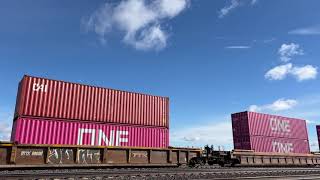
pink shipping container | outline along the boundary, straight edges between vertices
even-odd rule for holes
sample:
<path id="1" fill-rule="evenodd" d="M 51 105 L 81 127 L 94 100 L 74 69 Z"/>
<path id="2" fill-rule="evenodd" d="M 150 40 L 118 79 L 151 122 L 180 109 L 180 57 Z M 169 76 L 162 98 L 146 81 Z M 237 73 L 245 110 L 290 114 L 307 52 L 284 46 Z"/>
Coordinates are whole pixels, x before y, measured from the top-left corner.
<path id="1" fill-rule="evenodd" d="M 241 139 L 241 138 L 234 140 L 234 148 L 236 149 L 255 150 L 253 151 L 258 152 L 289 153 L 298 153 L 309 154 L 310 152 L 309 141 L 307 140 L 296 139 L 278 138 L 268 137 L 256 136 L 252 136 L 250 137 Z"/>
<path id="2" fill-rule="evenodd" d="M 167 128 L 134 126 L 116 125 L 111 125 L 103 123 L 82 122 L 76 121 L 63 121 L 43 119 L 19 118 L 14 121 L 14 126 L 11 137 L 11 140 L 19 144 L 43 144 L 72 145 L 106 146 L 117 146 L 140 147 L 167 148 L 169 141 L 169 133 Z"/>
<path id="3" fill-rule="evenodd" d="M 123 91 L 85 85 L 80 84 L 34 77 L 24 76 L 19 84 L 19 88 L 17 98 L 15 114 L 15 118 L 20 117 L 42 117 L 58 119 L 66 119 L 86 121 L 122 124 L 131 124 L 147 126 L 169 127 L 169 98 L 165 97 L 155 96 Z"/>
<path id="4" fill-rule="evenodd" d="M 308 136 L 306 122 L 305 120 L 298 119 L 279 116 L 245 111 L 247 112 L 243 112 L 232 114 L 232 118 L 233 136 L 234 138 L 248 136 L 255 136 L 274 137 L 298 139 L 308 140 Z"/>
<path id="5" fill-rule="evenodd" d="M 318 140 L 318 145 L 320 150 L 320 125 L 317 125 L 316 128 Z"/>

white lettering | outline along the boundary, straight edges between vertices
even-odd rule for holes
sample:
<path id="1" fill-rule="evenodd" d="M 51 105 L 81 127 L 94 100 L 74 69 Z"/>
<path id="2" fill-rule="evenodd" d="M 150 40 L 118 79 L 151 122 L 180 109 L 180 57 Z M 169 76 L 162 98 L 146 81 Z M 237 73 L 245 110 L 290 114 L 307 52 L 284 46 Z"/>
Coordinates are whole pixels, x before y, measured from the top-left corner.
<path id="1" fill-rule="evenodd" d="M 91 145 L 93 145 L 94 147 L 95 143 L 95 139 L 96 133 L 95 129 L 84 129 L 80 128 L 79 130 L 78 128 L 78 144 L 76 145 L 83 145 L 83 135 L 86 134 L 91 134 Z"/>
<path id="2" fill-rule="evenodd" d="M 272 142 L 273 152 L 284 153 L 292 153 L 294 151 L 293 144 L 291 143 L 283 143 L 274 141 Z"/>
<path id="3" fill-rule="evenodd" d="M 113 130 L 110 131 L 110 135 L 109 140 L 110 138 L 109 146 L 114 146 L 115 135 L 115 131 Z"/>
<path id="4" fill-rule="evenodd" d="M 118 146 L 121 144 L 119 143 L 126 142 L 124 143 L 128 142 L 128 138 L 127 137 L 123 138 L 120 136 L 124 135 L 122 136 L 127 136 L 129 134 L 128 131 L 117 131 L 116 140 L 116 146 Z"/>
<path id="5" fill-rule="evenodd" d="M 31 154 L 31 152 L 29 151 L 21 151 L 21 156 L 30 156 Z"/>
<path id="6" fill-rule="evenodd" d="M 42 156 L 43 154 L 43 152 L 42 151 L 36 152 L 33 151 L 31 154 L 33 156 Z"/>
<path id="7" fill-rule="evenodd" d="M 279 132 L 289 132 L 287 133 L 291 132 L 290 128 L 290 124 L 288 120 L 281 120 L 273 118 L 271 118 L 270 121 L 270 127 L 272 131 Z"/>
<path id="8" fill-rule="evenodd" d="M 121 146 L 121 143 L 128 143 L 129 140 L 127 136 L 129 135 L 129 131 L 120 131 L 110 130 L 109 137 L 109 139 L 106 134 L 103 130 L 99 129 L 100 130 L 92 129 L 79 128 L 78 130 L 78 134 L 77 145 L 83 145 L 83 138 L 84 134 L 91 134 L 91 142 L 90 144 L 94 146 L 95 145 L 102 146 L 104 141 L 104 143 L 105 145 L 110 146 Z M 94 141 L 96 140 L 96 135 L 98 139 L 98 142 Z"/>
<path id="9" fill-rule="evenodd" d="M 47 85 L 36 83 L 34 83 L 32 87 L 33 91 L 38 91 L 36 92 L 40 91 L 43 92 L 47 92 Z"/>
<path id="10" fill-rule="evenodd" d="M 79 128 L 78 131 L 78 138 L 77 145 L 82 145 L 83 131 L 82 133 L 83 129 L 81 128 Z"/>
<path id="11" fill-rule="evenodd" d="M 98 145 L 101 146 L 102 144 L 102 139 L 104 143 L 108 146 L 113 146 L 114 144 L 114 130 L 111 130 L 110 133 L 110 137 L 108 141 L 108 139 L 104 132 L 101 130 L 99 130 Z"/>
<path id="12" fill-rule="evenodd" d="M 39 151 L 29 150 L 24 150 L 26 151 L 21 151 L 21 156 L 42 156 L 43 155 L 43 151 Z"/>

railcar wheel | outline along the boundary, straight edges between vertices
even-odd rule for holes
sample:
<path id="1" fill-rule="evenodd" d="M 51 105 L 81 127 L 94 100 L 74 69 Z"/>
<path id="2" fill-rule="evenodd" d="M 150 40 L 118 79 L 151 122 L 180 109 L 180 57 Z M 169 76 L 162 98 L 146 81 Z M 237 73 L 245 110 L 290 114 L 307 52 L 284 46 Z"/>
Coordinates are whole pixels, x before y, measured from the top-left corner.
<path id="1" fill-rule="evenodd" d="M 205 164 L 204 160 L 200 159 L 199 158 L 199 163 L 198 161 L 199 166 L 204 166 Z"/>
<path id="2" fill-rule="evenodd" d="M 196 159 L 192 158 L 192 160 L 191 158 L 188 164 L 189 167 L 195 167 L 197 163 Z"/>

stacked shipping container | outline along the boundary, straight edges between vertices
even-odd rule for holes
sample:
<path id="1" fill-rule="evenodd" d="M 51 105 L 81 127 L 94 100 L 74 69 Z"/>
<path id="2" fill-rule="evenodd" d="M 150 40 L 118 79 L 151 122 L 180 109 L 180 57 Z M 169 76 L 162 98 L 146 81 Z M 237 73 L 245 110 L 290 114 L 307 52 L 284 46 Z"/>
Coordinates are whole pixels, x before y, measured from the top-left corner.
<path id="1" fill-rule="evenodd" d="M 309 153 L 310 151 L 306 123 L 304 120 L 297 119 L 278 116 L 246 111 L 247 112 L 243 112 L 232 114 L 232 125 L 233 129 L 234 149 L 241 149 L 254 150 L 257 152 L 266 152 L 289 153 Z"/>
<path id="2" fill-rule="evenodd" d="M 102 140 L 115 140 L 108 145 L 124 146 L 168 147 L 169 109 L 169 99 L 166 97 L 162 97 L 129 92 L 66 82 L 28 76 L 24 76 L 19 84 L 12 137 L 13 141 L 24 144 L 70 144 L 107 145 L 102 143 Z M 72 138 L 67 140 L 57 139 L 49 134 L 43 136 L 44 128 L 46 133 L 69 134 Z M 92 137 L 91 141 L 78 139 L 85 134 Z M 129 142 L 116 143 L 119 139 L 123 140 L 118 133 L 124 133 L 121 136 L 126 136 L 124 141 Z M 40 137 L 44 139 L 33 140 L 32 136 Z M 102 131 L 104 129 L 109 132 Z"/>
<path id="3" fill-rule="evenodd" d="M 18 118 L 15 123 L 15 139 L 19 141 L 20 144 L 49 144 L 72 145 L 81 145 L 104 146 L 117 146 L 140 147 L 153 147 L 166 148 L 168 143 L 168 128 L 157 128 L 138 126 L 109 124 L 103 123 L 85 123 L 77 121 L 62 121 L 42 119 L 22 118 Z"/>
<path id="4" fill-rule="evenodd" d="M 320 150 L 320 125 L 317 125 L 316 128 L 318 140 L 319 152 Z"/>

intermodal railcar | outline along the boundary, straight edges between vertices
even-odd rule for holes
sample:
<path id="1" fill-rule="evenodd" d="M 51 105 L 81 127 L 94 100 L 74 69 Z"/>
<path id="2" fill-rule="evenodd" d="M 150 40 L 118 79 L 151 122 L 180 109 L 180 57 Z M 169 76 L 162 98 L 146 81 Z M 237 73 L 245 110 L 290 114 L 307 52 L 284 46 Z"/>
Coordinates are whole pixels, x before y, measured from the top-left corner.
<path id="1" fill-rule="evenodd" d="M 256 167 L 263 166 L 316 166 L 320 165 L 320 154 L 318 153 L 301 154 L 295 153 L 275 153 L 255 152 L 252 150 L 243 150 L 221 151 L 216 151 L 211 147 L 205 146 L 204 150 L 201 156 L 191 158 L 188 164 L 192 167 L 206 165 L 204 164 L 212 165 L 217 164 L 221 166 L 258 166 Z"/>
<path id="2" fill-rule="evenodd" d="M 75 146 L 67 145 L 69 146 L 57 145 L 43 145 L 29 144 L 19 145 L 8 142 L 2 142 L 0 145 L 0 169 L 17 168 L 45 168 L 53 167 L 57 168 L 76 167 L 74 168 L 83 167 L 176 167 L 182 165 L 187 165 L 190 160 L 195 157 L 200 157 L 202 151 L 201 149 L 187 148 L 176 148 L 172 147 L 166 148 L 122 147 L 84 146 Z"/>

